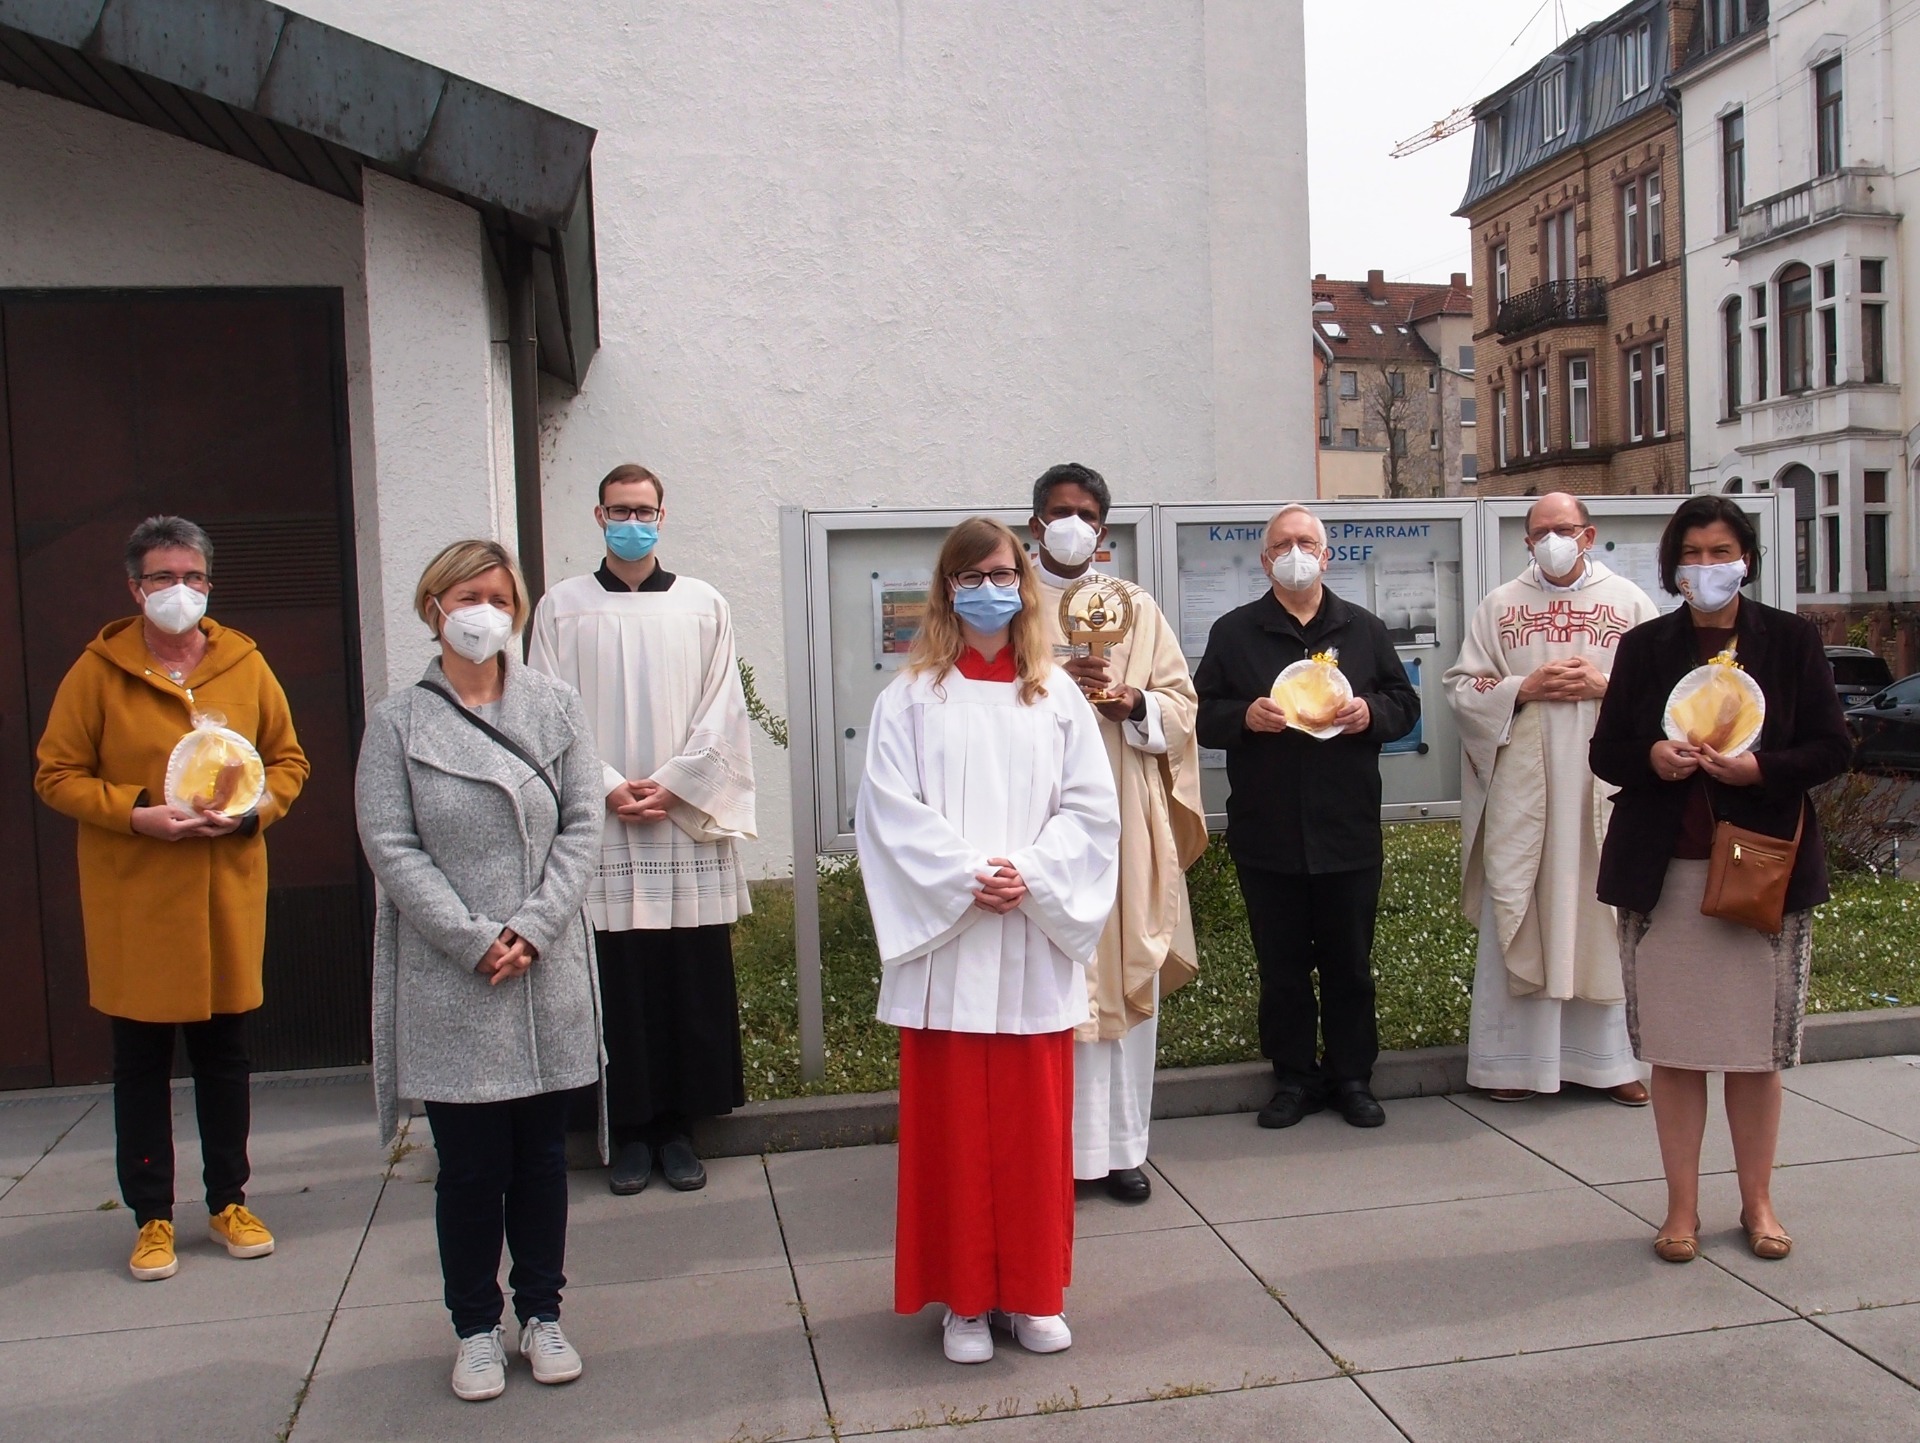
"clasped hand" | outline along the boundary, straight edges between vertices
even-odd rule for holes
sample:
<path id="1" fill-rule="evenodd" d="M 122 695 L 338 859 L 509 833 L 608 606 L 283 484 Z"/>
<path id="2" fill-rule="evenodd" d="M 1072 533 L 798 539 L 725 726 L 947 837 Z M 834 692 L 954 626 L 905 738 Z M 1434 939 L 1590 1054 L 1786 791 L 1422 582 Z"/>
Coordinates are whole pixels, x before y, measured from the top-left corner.
<path id="1" fill-rule="evenodd" d="M 648 778 L 623 782 L 607 794 L 607 806 L 622 822 L 633 824 L 648 824 L 665 820 L 670 809 L 679 799 L 659 783 Z"/>
<path id="2" fill-rule="evenodd" d="M 135 833 L 168 842 L 192 838 L 215 837 L 230 834 L 240 826 L 242 819 L 217 812 L 200 813 L 170 804 L 134 808 L 130 815 L 130 827 Z"/>
<path id="3" fill-rule="evenodd" d="M 1523 703 L 1544 701 L 1575 702 L 1603 697 L 1607 688 L 1607 677 L 1585 657 L 1572 657 L 1543 663 L 1524 679 L 1518 692 L 1518 700 Z"/>
<path id="4" fill-rule="evenodd" d="M 1021 876 L 1007 858 L 990 858 L 988 864 L 994 871 L 975 874 L 980 885 L 975 894 L 975 905 L 995 915 L 1004 915 L 1016 909 L 1029 892 Z"/>
<path id="5" fill-rule="evenodd" d="M 1682 781 L 1701 771 L 1714 780 L 1730 786 L 1754 786 L 1762 782 L 1762 773 L 1757 759 L 1751 752 L 1736 756 L 1728 756 L 1711 747 L 1663 740 L 1653 744 L 1649 756 L 1650 766 L 1662 781 Z"/>
<path id="6" fill-rule="evenodd" d="M 1286 711 L 1269 697 L 1259 697 L 1251 704 L 1246 715 L 1245 724 L 1250 731 L 1271 734 L 1285 731 L 1290 723 Z M 1354 735 L 1366 732 L 1371 726 L 1370 706 L 1363 698 L 1354 697 L 1335 713 L 1332 722 L 1343 734 Z"/>
<path id="7" fill-rule="evenodd" d="M 1125 721 L 1131 718 L 1139 701 L 1140 693 L 1132 687 L 1121 686 L 1116 689 L 1110 663 L 1107 658 L 1088 655 L 1069 659 L 1061 667 L 1079 686 L 1101 716 L 1112 721 Z M 1113 692 L 1113 700 L 1094 701 L 1095 696 Z"/>
<path id="8" fill-rule="evenodd" d="M 491 945 L 475 969 L 477 974 L 490 980 L 490 985 L 497 986 L 503 982 L 524 975 L 538 957 L 538 953 L 531 943 L 519 936 L 510 928 L 505 928 Z"/>

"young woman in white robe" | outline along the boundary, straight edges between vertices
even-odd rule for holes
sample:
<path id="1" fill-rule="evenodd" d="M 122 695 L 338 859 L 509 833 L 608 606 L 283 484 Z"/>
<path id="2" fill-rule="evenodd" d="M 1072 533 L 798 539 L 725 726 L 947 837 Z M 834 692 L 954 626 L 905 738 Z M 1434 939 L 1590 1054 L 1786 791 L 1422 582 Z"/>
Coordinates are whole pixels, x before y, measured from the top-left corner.
<path id="1" fill-rule="evenodd" d="M 1119 804 L 1096 717 L 1078 687 L 1055 670 L 1040 618 L 1032 566 L 1007 527 L 974 517 L 954 529 L 942 548 L 930 587 L 926 616 L 908 667 L 881 695 L 873 712 L 855 824 L 859 853 L 883 969 L 877 1016 L 901 1031 L 901 1076 L 896 1311 L 909 1314 L 942 1302 L 945 1355 L 959 1363 L 991 1358 L 990 1314 L 1031 1352 L 1058 1352 L 1072 1342 L 1063 1314 L 1073 1241 L 1073 1029 L 1089 1017 L 1087 969 L 1114 901 L 1118 872 Z"/>

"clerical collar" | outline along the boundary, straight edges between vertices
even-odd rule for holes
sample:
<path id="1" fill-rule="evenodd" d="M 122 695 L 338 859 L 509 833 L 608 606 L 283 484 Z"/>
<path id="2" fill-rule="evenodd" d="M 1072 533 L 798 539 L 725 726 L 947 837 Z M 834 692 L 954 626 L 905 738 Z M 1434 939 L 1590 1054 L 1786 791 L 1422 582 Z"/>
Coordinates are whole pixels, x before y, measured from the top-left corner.
<path id="1" fill-rule="evenodd" d="M 605 560 L 594 574 L 595 578 L 605 591 L 617 593 L 643 593 L 667 591 L 677 578 L 657 563 L 651 574 L 637 586 L 630 587 L 610 570 Z"/>

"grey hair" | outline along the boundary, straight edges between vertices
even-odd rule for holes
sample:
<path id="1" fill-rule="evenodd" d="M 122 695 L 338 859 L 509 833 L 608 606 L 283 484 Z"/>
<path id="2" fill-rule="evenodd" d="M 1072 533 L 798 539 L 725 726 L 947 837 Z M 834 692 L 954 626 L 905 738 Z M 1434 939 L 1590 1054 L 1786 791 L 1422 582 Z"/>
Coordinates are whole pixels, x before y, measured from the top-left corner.
<path id="1" fill-rule="evenodd" d="M 1319 544 L 1323 549 L 1329 543 L 1324 522 L 1309 508 L 1302 504 L 1294 503 L 1283 507 L 1270 518 L 1263 534 L 1263 545 L 1266 538 L 1270 537 L 1273 527 L 1283 518 L 1291 514 L 1303 514 L 1313 521 L 1319 534 Z"/>
<path id="2" fill-rule="evenodd" d="M 156 549 L 169 548 L 184 548 L 198 551 L 205 567 L 211 573 L 213 561 L 213 545 L 207 533 L 199 525 L 179 516 L 161 515 L 147 518 L 134 529 L 126 543 L 125 562 L 128 576 L 136 581 L 141 576 L 148 553 Z"/>

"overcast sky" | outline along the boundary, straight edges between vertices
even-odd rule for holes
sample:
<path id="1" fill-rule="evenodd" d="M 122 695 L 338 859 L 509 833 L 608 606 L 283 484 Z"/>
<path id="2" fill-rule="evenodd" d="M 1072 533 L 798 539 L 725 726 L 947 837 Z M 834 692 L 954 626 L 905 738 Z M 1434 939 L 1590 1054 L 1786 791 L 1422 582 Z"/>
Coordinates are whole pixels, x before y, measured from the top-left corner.
<path id="1" fill-rule="evenodd" d="M 1338 279 L 1363 279 L 1370 268 L 1383 269 L 1390 280 L 1445 281 L 1452 271 L 1470 271 L 1468 225 L 1451 217 L 1465 190 L 1472 140 L 1470 129 L 1401 161 L 1389 158 L 1392 146 L 1521 74 L 1554 46 L 1557 13 L 1574 30 L 1618 9 L 1621 0 L 1305 0 L 1312 269 Z"/>

